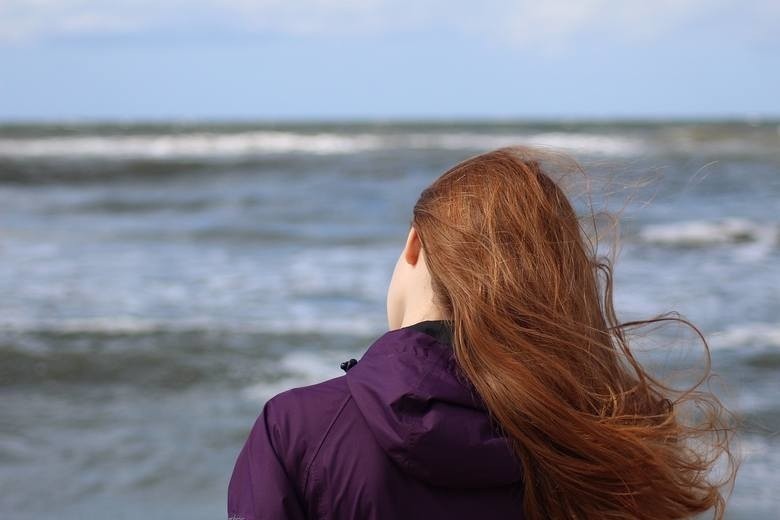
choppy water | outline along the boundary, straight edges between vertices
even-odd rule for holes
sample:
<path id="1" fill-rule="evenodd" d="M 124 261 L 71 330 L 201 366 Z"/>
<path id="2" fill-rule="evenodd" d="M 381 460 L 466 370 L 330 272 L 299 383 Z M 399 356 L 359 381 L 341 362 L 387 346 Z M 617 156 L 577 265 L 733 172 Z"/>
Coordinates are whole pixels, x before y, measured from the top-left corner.
<path id="1" fill-rule="evenodd" d="M 615 274 L 616 307 L 626 321 L 676 309 L 702 328 L 712 345 L 715 369 L 730 387 L 722 396 L 748 419 L 742 445 L 746 455 L 728 518 L 774 518 L 780 504 L 780 258 L 780 121 L 743 123 L 512 124 L 470 123 L 286 125 L 212 124 L 0 126 L 0 399 L 0 518 L 222 518 L 227 480 L 240 445 L 265 400 L 281 390 L 341 375 L 340 361 L 358 356 L 386 329 L 385 293 L 416 197 L 441 172 L 463 158 L 497 146 L 522 143 L 561 147 L 596 170 L 621 168 L 631 176 L 652 173 L 663 177 L 640 191 L 623 216 L 621 250 Z"/>

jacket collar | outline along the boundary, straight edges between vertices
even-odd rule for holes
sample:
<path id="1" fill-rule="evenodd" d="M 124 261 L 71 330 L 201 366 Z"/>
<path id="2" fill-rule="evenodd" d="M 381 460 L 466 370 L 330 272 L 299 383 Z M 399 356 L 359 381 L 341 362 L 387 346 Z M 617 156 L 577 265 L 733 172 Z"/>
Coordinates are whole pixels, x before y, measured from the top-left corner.
<path id="1" fill-rule="evenodd" d="M 451 346 L 453 333 L 452 324 L 450 320 L 427 320 L 418 322 L 407 327 L 407 328 L 425 333 L 435 338 L 438 342 Z"/>

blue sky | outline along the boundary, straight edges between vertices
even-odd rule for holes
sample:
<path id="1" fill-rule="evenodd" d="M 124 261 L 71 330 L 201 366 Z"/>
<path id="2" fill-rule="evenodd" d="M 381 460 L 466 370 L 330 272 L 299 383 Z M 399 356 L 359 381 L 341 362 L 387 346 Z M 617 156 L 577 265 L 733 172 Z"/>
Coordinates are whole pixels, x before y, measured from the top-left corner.
<path id="1" fill-rule="evenodd" d="M 416 0 L 0 0 L 0 119 L 232 119 L 467 118 L 780 117 L 780 5 L 777 0 L 658 0 L 651 2 L 630 0 L 462 1 Z"/>

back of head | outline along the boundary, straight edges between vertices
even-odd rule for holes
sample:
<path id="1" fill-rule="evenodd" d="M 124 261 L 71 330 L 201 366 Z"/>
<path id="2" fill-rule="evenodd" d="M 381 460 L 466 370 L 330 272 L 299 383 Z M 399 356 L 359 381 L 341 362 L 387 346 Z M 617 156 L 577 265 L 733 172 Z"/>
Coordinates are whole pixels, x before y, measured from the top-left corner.
<path id="1" fill-rule="evenodd" d="M 612 277 L 609 263 L 599 258 L 563 188 L 561 179 L 553 180 L 553 174 L 581 171 L 567 156 L 530 147 L 510 147 L 472 157 L 448 170 L 423 191 L 415 205 L 412 220 L 424 248 L 438 305 L 453 319 L 455 358 L 484 401 L 492 417 L 509 439 L 524 468 L 524 507 L 528 518 L 683 518 L 712 508 L 719 518 L 725 509 L 719 482 L 712 481 L 711 468 L 722 454 L 729 456 L 729 414 L 713 395 L 694 389 L 676 394 L 648 374 L 631 353 L 623 328 L 669 318 L 618 324 L 612 304 Z M 681 406 L 690 400 L 708 406 L 692 422 L 683 420 Z M 598 273 L 606 274 L 604 294 L 600 293 Z"/>

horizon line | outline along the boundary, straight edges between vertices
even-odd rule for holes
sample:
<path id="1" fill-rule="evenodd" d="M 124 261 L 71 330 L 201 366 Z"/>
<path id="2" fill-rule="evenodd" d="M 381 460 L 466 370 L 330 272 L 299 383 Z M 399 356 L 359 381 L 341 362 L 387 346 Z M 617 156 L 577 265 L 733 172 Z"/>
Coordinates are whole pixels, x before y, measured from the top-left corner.
<path id="1" fill-rule="evenodd" d="M 565 116 L 560 115 L 538 116 L 511 115 L 505 116 L 486 115 L 482 116 L 459 115 L 449 116 L 404 116 L 280 116 L 276 117 L 258 116 L 198 116 L 194 117 L 174 116 L 154 116 L 124 117 L 120 116 L 100 117 L 86 116 L 45 118 L 31 117 L 7 118 L 0 117 L 0 126 L 53 125 L 109 125 L 114 124 L 139 125 L 172 124 L 195 125 L 211 124 L 216 125 L 243 124 L 278 125 L 293 124 L 323 125 L 336 124 L 464 124 L 498 124 L 571 123 L 575 124 L 592 123 L 691 123 L 702 122 L 713 123 L 780 124 L 780 113 L 774 114 L 745 113 L 735 114 L 668 115 L 609 115 L 597 116 L 593 115 Z"/>

